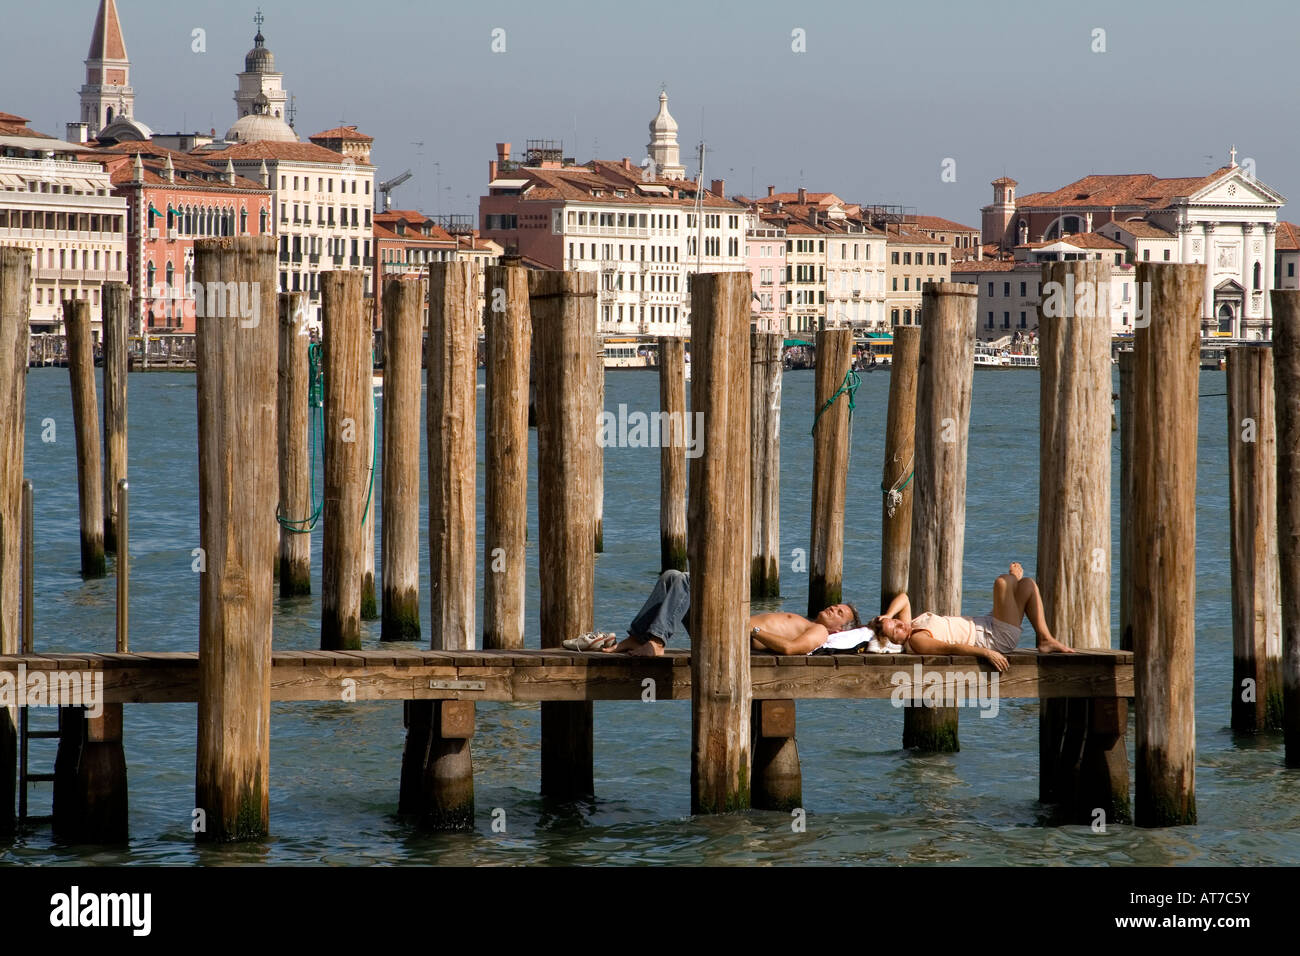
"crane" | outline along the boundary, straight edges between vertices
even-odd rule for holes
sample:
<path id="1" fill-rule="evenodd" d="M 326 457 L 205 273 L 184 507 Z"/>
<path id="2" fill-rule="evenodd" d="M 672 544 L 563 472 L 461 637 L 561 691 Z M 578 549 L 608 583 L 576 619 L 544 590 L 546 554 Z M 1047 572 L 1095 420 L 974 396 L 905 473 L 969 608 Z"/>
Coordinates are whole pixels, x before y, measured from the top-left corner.
<path id="1" fill-rule="evenodd" d="M 391 203 L 390 192 L 411 178 L 413 173 L 408 169 L 399 175 L 381 183 L 377 187 L 376 192 L 382 198 L 378 212 L 389 210 Z"/>

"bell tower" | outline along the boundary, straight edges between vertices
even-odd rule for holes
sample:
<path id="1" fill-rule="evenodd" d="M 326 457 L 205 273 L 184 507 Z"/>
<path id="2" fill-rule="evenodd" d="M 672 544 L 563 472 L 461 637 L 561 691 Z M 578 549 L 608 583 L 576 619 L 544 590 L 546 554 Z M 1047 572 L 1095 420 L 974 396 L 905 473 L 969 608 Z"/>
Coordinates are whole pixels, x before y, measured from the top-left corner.
<path id="1" fill-rule="evenodd" d="M 88 55 L 85 61 L 86 79 L 80 91 L 80 112 L 79 123 L 85 123 L 88 138 L 93 138 L 106 126 L 120 116 L 134 118 L 134 92 L 130 85 L 129 74 L 130 65 L 114 0 L 101 0 L 94 26 Z"/>

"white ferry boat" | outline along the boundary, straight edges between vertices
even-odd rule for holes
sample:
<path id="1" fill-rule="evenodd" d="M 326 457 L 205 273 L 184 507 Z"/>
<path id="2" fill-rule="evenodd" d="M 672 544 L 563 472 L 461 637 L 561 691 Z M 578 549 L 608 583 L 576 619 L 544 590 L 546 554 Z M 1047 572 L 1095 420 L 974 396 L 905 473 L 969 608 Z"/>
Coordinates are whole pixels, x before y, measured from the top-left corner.
<path id="1" fill-rule="evenodd" d="M 975 345 L 974 366 L 978 368 L 1006 369 L 1025 368 L 1039 368 L 1039 359 L 1037 353 L 1015 353 L 1006 348 L 983 344 Z"/>

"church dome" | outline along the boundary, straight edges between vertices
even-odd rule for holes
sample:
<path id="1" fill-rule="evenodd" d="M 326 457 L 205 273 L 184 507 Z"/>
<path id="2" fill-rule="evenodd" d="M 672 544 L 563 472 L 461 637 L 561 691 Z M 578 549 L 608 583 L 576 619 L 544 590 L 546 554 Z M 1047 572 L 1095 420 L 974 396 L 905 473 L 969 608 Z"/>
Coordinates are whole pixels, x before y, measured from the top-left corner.
<path id="1" fill-rule="evenodd" d="M 666 91 L 661 91 L 659 98 L 659 111 L 649 125 L 649 129 L 652 135 L 661 134 L 676 134 L 678 127 L 677 123 L 668 112 Z"/>
<path id="2" fill-rule="evenodd" d="M 245 73 L 271 73 L 275 72 L 274 54 L 264 46 L 264 38 L 260 31 L 255 35 L 255 45 L 247 54 L 245 60 Z"/>
<path id="3" fill-rule="evenodd" d="M 153 135 L 152 129 L 131 117 L 117 116 L 97 134 L 96 138 L 101 145 L 110 145 L 121 142 L 140 142 L 152 140 Z"/>
<path id="4" fill-rule="evenodd" d="M 299 142 L 298 138 L 292 129 L 281 119 L 263 112 L 250 114 L 242 117 L 227 131 L 224 138 L 227 142 L 238 143 L 261 141 L 288 142 Z"/>

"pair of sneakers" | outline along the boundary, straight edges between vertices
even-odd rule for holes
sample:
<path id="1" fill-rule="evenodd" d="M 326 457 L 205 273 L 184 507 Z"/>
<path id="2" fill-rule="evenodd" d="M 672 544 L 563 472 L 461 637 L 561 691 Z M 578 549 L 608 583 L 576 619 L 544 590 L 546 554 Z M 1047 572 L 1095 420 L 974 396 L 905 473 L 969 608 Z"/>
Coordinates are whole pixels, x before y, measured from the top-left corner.
<path id="1" fill-rule="evenodd" d="M 576 638 L 565 639 L 562 643 L 563 648 L 576 651 L 598 651 L 615 646 L 618 642 L 617 635 L 612 632 L 602 632 L 590 631 Z"/>

